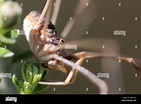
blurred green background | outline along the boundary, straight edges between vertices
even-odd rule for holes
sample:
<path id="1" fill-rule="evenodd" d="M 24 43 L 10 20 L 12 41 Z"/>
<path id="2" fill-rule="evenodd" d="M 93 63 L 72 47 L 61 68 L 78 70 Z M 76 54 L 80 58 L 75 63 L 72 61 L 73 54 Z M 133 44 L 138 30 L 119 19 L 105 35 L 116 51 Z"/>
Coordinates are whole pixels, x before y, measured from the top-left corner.
<path id="1" fill-rule="evenodd" d="M 91 2 L 88 6 L 88 15 L 83 17 L 89 18 L 90 14 L 94 14 L 93 20 L 89 26 L 84 22 L 79 22 L 79 18 L 77 18 L 77 26 L 76 23 L 72 31 L 71 30 L 66 39 L 66 41 L 70 41 L 76 39 L 87 38 L 104 39 L 106 40 L 109 39 L 113 41 L 107 49 L 118 54 L 130 56 L 134 58 L 141 59 L 140 52 L 141 54 L 141 43 L 140 38 L 141 33 L 140 29 L 141 25 L 141 17 L 140 13 L 141 7 L 141 1 L 139 0 L 91 0 Z M 97 75 L 97 73 L 102 72 L 110 73 L 109 75 L 109 79 L 105 78 L 101 78 L 108 82 L 109 89 L 109 93 L 120 94 L 118 93 L 135 94 L 141 94 L 141 78 L 130 64 L 124 63 L 119 64 L 118 60 L 103 59 L 90 59 L 85 62 L 83 66 Z M 5 73 L 7 72 L 18 75 L 20 79 L 21 73 L 21 67 L 23 63 L 28 60 L 35 59 L 31 55 L 29 51 L 29 47 L 24 35 L 20 35 L 17 39 L 17 43 L 11 46 L 7 46 L 16 54 L 12 58 L 0 59 L 0 70 Z M 98 94 L 98 88 L 94 85 L 86 78 L 79 73 L 76 79 L 75 83 L 65 86 L 50 86 L 45 93 L 50 94 Z M 61 6 L 57 20 L 56 27 L 58 34 L 61 34 L 67 22 L 74 14 L 76 10 L 75 10 L 78 0 L 62 0 Z M 25 17 L 29 12 L 33 10 L 42 11 L 46 0 L 16 0 L 23 6 L 23 11 L 20 24 L 16 27 L 22 30 L 22 22 Z M 16 89 L 12 82 L 10 78 L 2 78 L 2 82 L 0 84 L 0 93 L 17 93 Z M 63 80 L 66 75 L 64 73 L 50 70 L 49 72 L 48 79 L 56 81 L 57 80 Z M 113 34 L 114 30 L 126 30 L 126 36 L 121 36 L 123 35 L 116 36 Z M 107 71 L 106 67 L 102 66 L 102 62 L 107 62 Z M 70 50 L 70 53 L 74 53 L 77 51 Z M 88 51 L 85 49 L 80 49 L 79 51 Z M 77 31 L 79 27 L 80 30 L 82 29 L 84 31 Z M 89 46 L 94 49 L 93 45 Z M 81 2 L 85 2 L 85 0 L 81 0 Z M 93 6 L 90 9 L 89 6 Z M 93 8 L 95 10 L 89 10 Z M 87 30 L 88 34 L 85 34 Z M 106 44 L 102 44 L 105 46 L 106 48 Z M 105 68 L 103 72 L 103 67 Z M 23 54 L 23 56 L 20 55 Z M 86 44 L 88 43 L 83 43 Z M 118 46 L 116 47 L 113 46 Z"/>

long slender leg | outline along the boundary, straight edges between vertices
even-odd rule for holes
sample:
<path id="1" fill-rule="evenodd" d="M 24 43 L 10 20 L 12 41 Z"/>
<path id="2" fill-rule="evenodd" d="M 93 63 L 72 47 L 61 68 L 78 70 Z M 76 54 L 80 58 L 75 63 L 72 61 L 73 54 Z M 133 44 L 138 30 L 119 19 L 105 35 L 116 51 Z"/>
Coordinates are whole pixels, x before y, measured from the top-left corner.
<path id="1" fill-rule="evenodd" d="M 78 72 L 75 68 L 74 66 L 71 71 L 69 73 L 64 81 L 60 82 L 41 82 L 40 80 L 39 84 L 50 85 L 66 85 L 74 82 L 77 75 L 77 71 Z M 77 65 L 81 65 L 82 64 L 84 59 L 86 58 L 83 57 L 79 59 L 75 64 Z"/>
<path id="2" fill-rule="evenodd" d="M 49 6 L 51 0 L 47 0 L 47 1 L 43 10 L 39 19 L 35 25 L 34 27 L 36 30 L 36 26 L 38 29 L 38 26 L 43 20 L 48 10 Z M 48 18 L 48 20 L 49 20 L 49 19 Z"/>
<path id="3" fill-rule="evenodd" d="M 37 48 L 41 48 L 43 47 L 39 47 L 38 43 L 39 39 L 39 33 L 40 35 L 39 30 L 40 24 L 42 23 L 45 17 L 45 15 L 46 15 L 49 8 L 50 3 L 54 2 L 52 1 L 54 0 L 47 0 L 47 1 L 43 10 L 41 14 L 39 19 L 38 20 L 35 24 L 34 26 L 30 32 L 29 38 L 30 40 L 30 49 L 31 49 L 33 53 L 34 51 L 37 55 L 37 51 L 40 50 Z M 49 21 L 49 19 L 46 19 L 44 27 L 44 33 L 47 28 L 47 25 Z"/>
<path id="4" fill-rule="evenodd" d="M 38 18 L 37 24 L 36 22 L 31 32 L 32 36 L 30 36 L 31 38 L 31 44 L 34 44 L 30 46 L 32 51 L 36 54 L 38 54 L 38 51 L 39 53 L 41 49 L 45 47 L 42 45 L 38 45 L 41 43 L 39 39 L 42 39 L 42 35 L 44 35 L 46 31 L 47 27 L 49 23 L 49 20 L 51 16 L 51 12 L 52 10 L 51 9 L 53 8 L 53 4 L 54 0 L 47 0 L 47 1 L 41 14 L 39 20 Z M 45 18 L 45 21 L 43 29 L 44 30 L 42 34 L 40 34 L 40 32 L 38 30 L 40 26 L 40 25 L 44 20 Z M 40 35 L 35 35 L 35 34 L 39 34 Z"/>
<path id="5" fill-rule="evenodd" d="M 91 72 L 85 68 L 81 66 L 77 65 L 74 63 L 70 61 L 55 54 L 51 54 L 53 55 L 49 55 L 47 58 L 48 60 L 55 59 L 65 64 L 66 65 L 68 65 L 72 67 L 75 67 L 76 71 L 77 70 L 88 79 L 94 84 L 97 85 L 100 91 L 100 94 L 107 94 L 108 90 L 108 87 L 106 83 L 95 75 L 95 74 Z"/>
<path id="6" fill-rule="evenodd" d="M 61 34 L 62 37 L 65 38 L 69 39 L 73 37 L 74 39 L 74 37 L 79 38 L 77 37 L 82 37 L 82 35 L 90 25 L 95 18 L 96 14 L 96 5 L 95 0 L 78 0 L 78 4 L 76 6 L 74 10 L 74 15 L 72 16 L 72 20 L 69 20 L 65 26 Z M 69 36 L 68 33 L 69 34 L 71 34 L 70 38 Z M 77 31 L 76 29 L 77 27 Z M 78 35 L 75 35 L 76 34 Z"/>
<path id="7" fill-rule="evenodd" d="M 68 84 L 74 83 L 77 76 L 78 70 L 74 69 L 76 68 L 74 66 L 71 71 L 72 75 L 71 73 L 69 77 L 69 74 L 65 81 L 68 82 L 70 83 Z M 86 57 L 82 57 L 74 64 L 79 65 L 81 66 L 85 58 Z"/>
<path id="8" fill-rule="evenodd" d="M 79 60 L 76 62 L 76 64 L 81 66 L 84 60 L 85 60 L 86 54 L 84 53 L 82 53 Z M 79 71 L 74 68 L 71 69 L 74 70 L 73 76 L 72 77 L 70 81 L 70 83 L 74 83 L 78 72 Z"/>
<path id="9" fill-rule="evenodd" d="M 70 61 L 60 57 L 56 55 L 51 55 L 49 56 L 48 56 L 47 60 L 49 60 L 53 58 L 62 62 L 67 65 L 74 67 L 77 71 L 81 72 L 81 74 L 82 74 L 92 81 L 94 84 L 95 82 L 98 87 L 99 85 L 100 90 L 104 90 L 104 88 L 105 86 L 107 90 L 108 89 L 105 83 L 106 82 L 104 82 L 100 79 L 99 78 L 97 79 L 95 75 L 90 72 L 86 69 L 80 66 L 75 65 Z M 81 59 L 84 54 L 86 56 L 83 58 L 101 58 L 99 57 L 104 58 L 108 58 L 117 59 L 119 62 L 119 60 L 124 61 L 133 65 L 137 70 L 141 70 L 140 66 L 137 64 L 133 58 L 121 57 L 112 55 L 99 53 L 91 52 L 78 52 L 80 53 L 73 54 L 72 57 L 76 58 Z M 104 83 L 105 84 L 101 86 L 101 84 L 99 84 L 99 82 L 96 81 L 98 80 L 101 82 L 100 83 Z M 44 59 L 42 58 L 41 58 L 42 60 Z M 73 78 L 75 76 L 71 77 Z M 76 72 L 72 72 L 74 73 Z M 74 75 L 76 74 L 72 74 Z M 44 60 L 45 62 L 45 59 Z"/>
<path id="10" fill-rule="evenodd" d="M 61 0 L 56 0 L 55 2 L 55 6 L 53 10 L 52 19 L 51 20 L 54 25 L 56 24 L 56 22 L 60 8 L 61 2 Z"/>
<path id="11" fill-rule="evenodd" d="M 77 53 L 73 55 L 72 56 L 76 58 L 79 58 L 83 55 L 81 54 L 86 54 L 86 57 L 84 58 L 108 58 L 117 59 L 119 61 L 123 61 L 133 65 L 137 71 L 138 70 L 141 71 L 141 66 L 136 63 L 136 62 L 137 61 L 132 58 L 127 57 L 123 56 L 119 56 L 106 54 L 91 52 L 80 52 L 78 53 Z"/>

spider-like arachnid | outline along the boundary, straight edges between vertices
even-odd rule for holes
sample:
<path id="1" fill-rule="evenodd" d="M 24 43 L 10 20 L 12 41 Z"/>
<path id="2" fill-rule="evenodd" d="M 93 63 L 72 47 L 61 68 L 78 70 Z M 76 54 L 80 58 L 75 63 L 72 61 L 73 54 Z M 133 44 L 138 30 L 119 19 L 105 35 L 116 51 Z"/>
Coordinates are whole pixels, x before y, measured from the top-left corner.
<path id="1" fill-rule="evenodd" d="M 65 45 L 70 44 L 77 44 L 78 48 L 82 46 L 83 47 L 82 43 L 93 41 L 95 41 L 93 39 L 87 40 L 89 41 L 83 40 L 79 41 L 79 45 L 77 41 L 71 42 L 65 42 L 65 40 L 63 38 L 59 37 L 57 33 L 54 24 L 55 26 L 56 17 L 58 16 L 52 16 L 54 20 L 50 21 L 51 13 L 53 6 L 53 0 L 47 0 L 46 4 L 41 14 L 40 13 L 36 11 L 32 11 L 25 17 L 23 26 L 25 33 L 26 38 L 29 43 L 30 49 L 43 65 L 44 67 L 48 67 L 50 69 L 60 70 L 61 71 L 68 74 L 67 79 L 66 77 L 65 81 L 59 82 L 43 82 L 39 81 L 39 84 L 52 85 L 66 85 L 74 82 L 78 72 L 79 72 L 85 76 L 98 86 L 100 89 L 100 93 L 107 93 L 108 90 L 107 85 L 106 83 L 95 75 L 85 68 L 81 66 L 84 60 L 87 58 L 105 57 L 119 59 L 119 60 L 127 62 L 135 66 L 136 69 L 140 69 L 133 59 L 134 58 L 129 58 L 112 55 L 99 53 L 91 52 L 84 52 L 86 51 L 75 53 L 76 54 L 67 55 L 65 52 Z M 54 11 L 59 10 L 59 7 L 61 0 L 56 0 L 56 6 L 54 7 Z M 74 21 L 72 21 L 69 23 L 68 24 L 70 28 L 73 26 L 73 23 L 75 20 L 75 18 L 73 18 Z M 62 33 L 62 36 L 65 37 L 69 30 L 70 29 L 66 29 L 65 33 Z M 84 10 L 86 9 L 84 8 L 80 8 L 82 9 L 78 11 L 78 14 Z M 73 59 L 77 59 L 77 61 L 75 63 L 70 60 Z M 87 6 L 91 1 L 89 0 L 85 0 L 87 1 Z M 72 67 L 72 69 L 68 69 L 67 65 Z M 52 12 L 56 15 L 59 13 L 57 12 Z"/>

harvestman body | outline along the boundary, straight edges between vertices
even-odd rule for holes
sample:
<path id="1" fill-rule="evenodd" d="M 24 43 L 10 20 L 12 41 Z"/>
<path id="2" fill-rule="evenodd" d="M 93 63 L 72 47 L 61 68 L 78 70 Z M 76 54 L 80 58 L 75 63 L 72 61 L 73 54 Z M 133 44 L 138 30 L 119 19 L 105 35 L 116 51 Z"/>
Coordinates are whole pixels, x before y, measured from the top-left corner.
<path id="1" fill-rule="evenodd" d="M 58 61 L 52 57 L 58 58 L 54 56 L 62 57 L 66 57 L 64 56 L 65 54 L 64 49 L 58 49 L 55 47 L 61 45 L 64 43 L 64 39 L 63 39 L 58 36 L 54 26 L 51 22 L 50 20 L 45 19 L 45 15 L 47 11 L 48 7 L 50 1 L 47 1 L 46 5 L 41 15 L 38 11 L 32 11 L 28 14 L 24 20 L 24 22 L 23 27 L 25 32 L 26 38 L 27 39 L 29 43 L 30 49 L 35 55 L 43 65 L 43 66 L 47 67 L 51 69 L 59 70 L 65 73 L 68 73 L 69 71 L 69 74 L 65 81 L 63 82 L 39 82 L 40 84 L 57 85 L 65 85 L 74 81 L 75 77 L 78 71 L 73 68 L 71 72 L 66 68 L 63 62 Z M 84 59 L 85 58 L 81 58 L 74 64 L 81 65 Z M 53 59 L 50 59 L 51 58 Z"/>
<path id="2" fill-rule="evenodd" d="M 90 52 L 80 52 L 69 56 L 65 56 L 65 51 L 63 48 L 59 48 L 57 47 L 62 46 L 65 44 L 63 39 L 57 35 L 57 33 L 54 26 L 49 19 L 50 18 L 45 18 L 50 4 L 51 0 L 48 0 L 41 14 L 40 13 L 36 11 L 32 11 L 28 14 L 24 20 L 23 28 L 24 28 L 26 38 L 29 43 L 30 49 L 43 65 L 43 66 L 47 67 L 51 69 L 59 70 L 65 73 L 69 73 L 65 81 L 61 82 L 39 82 L 39 84 L 54 85 L 66 85 L 75 81 L 75 77 L 76 77 L 78 71 L 85 76 L 91 81 L 97 85 L 100 89 L 100 92 L 103 93 L 107 93 L 108 88 L 105 82 L 83 67 L 81 67 L 82 64 L 85 58 L 104 57 L 115 58 L 129 63 L 133 65 L 136 69 L 140 69 L 140 68 L 135 62 L 132 58 L 128 58 L 115 56 L 103 54 L 96 53 Z M 72 61 L 68 60 L 72 58 L 75 58 L 79 60 L 77 61 L 75 62 L 77 63 L 70 62 Z M 71 71 L 67 69 L 66 65 L 68 65 L 72 67 Z"/>

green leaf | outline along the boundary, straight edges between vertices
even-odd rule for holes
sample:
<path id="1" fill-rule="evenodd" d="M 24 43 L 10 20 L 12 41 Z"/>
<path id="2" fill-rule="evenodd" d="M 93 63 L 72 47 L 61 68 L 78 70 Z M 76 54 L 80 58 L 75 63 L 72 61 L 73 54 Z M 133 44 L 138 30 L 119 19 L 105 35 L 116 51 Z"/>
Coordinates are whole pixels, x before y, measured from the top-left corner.
<path id="1" fill-rule="evenodd" d="M 34 62 L 32 66 L 33 70 L 33 75 L 35 75 L 39 74 L 39 69 L 37 64 L 35 63 Z"/>
<path id="2" fill-rule="evenodd" d="M 5 37 L 13 39 L 17 38 L 20 33 L 20 30 L 18 29 L 11 29 L 13 30 L 9 30 L 9 31 L 5 33 Z"/>
<path id="3" fill-rule="evenodd" d="M 10 57 L 14 55 L 14 53 L 7 49 L 2 47 L 0 47 L 0 57 L 7 58 L 5 57 Z"/>
<path id="4" fill-rule="evenodd" d="M 27 61 L 29 62 L 24 63 L 22 67 L 22 73 L 24 81 L 20 86 L 19 90 L 20 94 L 32 94 L 41 92 L 45 90 L 45 88 L 46 90 L 48 86 L 44 85 L 39 85 L 38 82 L 39 81 L 44 77 L 45 77 L 46 74 L 47 76 L 47 69 L 46 71 L 44 67 L 41 67 L 43 66 L 39 63 L 36 63 L 31 61 Z"/>
<path id="5" fill-rule="evenodd" d="M 22 82 L 19 80 L 18 79 L 14 74 L 12 77 L 12 81 L 17 88 L 18 91 L 20 92 L 22 88 Z"/>
<path id="6" fill-rule="evenodd" d="M 2 35 L 0 35 L 0 41 L 7 44 L 13 44 L 17 41 L 15 39 L 11 39 L 6 37 Z"/>
<path id="7" fill-rule="evenodd" d="M 13 39 L 18 37 L 19 33 L 20 35 L 20 30 L 18 29 L 15 29 L 11 30 L 11 38 L 13 38 Z"/>
<path id="8" fill-rule="evenodd" d="M 22 76 L 25 81 L 29 80 L 26 78 L 26 76 L 27 64 L 27 62 L 23 64 L 25 65 L 22 66 Z"/>
<path id="9" fill-rule="evenodd" d="M 1 35 L 0 35 L 0 42 L 2 42 L 7 44 L 14 44 L 16 42 L 15 38 L 17 38 L 20 33 L 20 30 L 19 29 L 13 29 L 13 30 L 10 30 L 5 33 L 4 33 L 7 30 L 3 31 L 3 33 L 1 33 Z M 4 34 L 2 35 L 2 34 Z"/>
<path id="10" fill-rule="evenodd" d="M 23 85 L 24 91 L 25 93 L 29 94 L 34 90 L 33 86 L 29 83 L 30 82 L 24 81 Z"/>
<path id="11" fill-rule="evenodd" d="M 34 74 L 33 73 L 33 66 L 31 62 L 29 62 L 31 61 L 27 62 L 23 65 L 22 70 L 23 79 L 27 81 L 27 82 L 31 82 Z"/>
<path id="12" fill-rule="evenodd" d="M 45 72 L 43 72 L 41 80 L 42 80 L 47 76 L 48 72 L 47 68 L 46 70 L 43 71 Z"/>
<path id="13" fill-rule="evenodd" d="M 31 67 L 28 66 L 27 69 L 26 73 L 26 77 L 27 81 L 31 83 L 33 78 L 32 70 Z"/>
<path id="14" fill-rule="evenodd" d="M 46 69 L 40 64 L 39 65 L 39 72 L 37 73 L 42 74 L 44 73 L 42 72 Z"/>
<path id="15" fill-rule="evenodd" d="M 39 75 L 34 75 L 33 79 L 32 84 L 38 83 L 39 80 L 41 80 L 42 76 L 41 74 L 37 74 Z"/>

